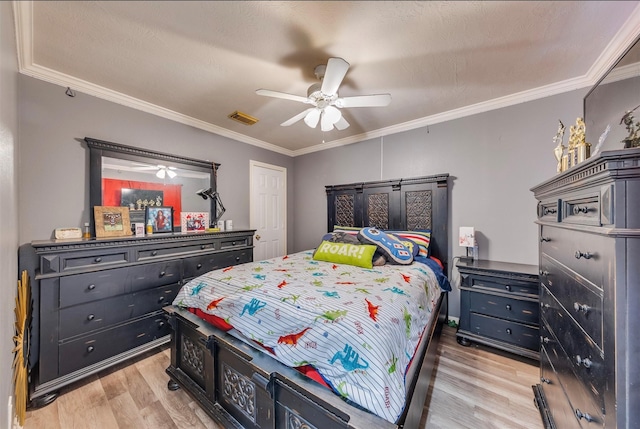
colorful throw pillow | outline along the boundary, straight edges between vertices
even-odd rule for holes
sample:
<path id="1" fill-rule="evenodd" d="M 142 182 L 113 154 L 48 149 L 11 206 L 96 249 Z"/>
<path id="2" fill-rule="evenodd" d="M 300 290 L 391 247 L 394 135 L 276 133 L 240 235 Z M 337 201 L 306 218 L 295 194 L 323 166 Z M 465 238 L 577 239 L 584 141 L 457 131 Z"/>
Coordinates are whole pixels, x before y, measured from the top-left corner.
<path id="1" fill-rule="evenodd" d="M 358 238 L 361 242 L 366 243 L 375 244 L 380 252 L 384 254 L 388 261 L 386 262 L 404 265 L 413 263 L 413 255 L 402 243 L 395 238 L 375 228 L 368 227 L 366 228 L 362 228 L 358 233 Z"/>
<path id="2" fill-rule="evenodd" d="M 419 254 L 420 249 L 417 243 L 416 243 L 412 240 L 393 233 L 389 233 L 387 234 L 391 236 L 399 241 L 411 252 L 414 257 Z"/>
<path id="3" fill-rule="evenodd" d="M 322 239 L 324 241 L 343 243 L 356 244 L 360 244 L 359 240 L 358 240 L 356 235 L 340 231 L 338 232 L 334 232 L 325 234 Z"/>
<path id="4" fill-rule="evenodd" d="M 341 232 L 356 236 L 358 234 L 357 233 L 362 229 L 358 227 L 354 227 L 342 226 L 334 225 L 333 233 Z"/>
<path id="5" fill-rule="evenodd" d="M 427 230 L 420 231 L 384 231 L 388 234 L 392 234 L 398 237 L 411 240 L 417 244 L 419 248 L 418 255 L 426 257 L 430 256 L 429 255 L 429 246 L 430 242 L 431 232 Z"/>
<path id="6" fill-rule="evenodd" d="M 337 243 L 323 240 L 316 250 L 313 256 L 314 260 L 337 263 L 342 264 L 346 264 L 371 269 L 373 256 L 377 248 L 375 245 L 359 244 Z"/>

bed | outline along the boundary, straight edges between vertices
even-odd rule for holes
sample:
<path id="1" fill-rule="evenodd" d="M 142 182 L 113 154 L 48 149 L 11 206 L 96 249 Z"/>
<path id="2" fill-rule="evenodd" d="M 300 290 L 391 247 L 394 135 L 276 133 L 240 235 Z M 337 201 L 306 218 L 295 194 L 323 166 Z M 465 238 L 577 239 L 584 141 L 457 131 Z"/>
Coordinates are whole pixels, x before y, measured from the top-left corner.
<path id="1" fill-rule="evenodd" d="M 185 388 L 210 416 L 226 427 L 263 428 L 372 428 L 414 428 L 419 424 L 431 378 L 440 330 L 447 317 L 446 266 L 448 259 L 447 209 L 448 201 L 447 174 L 417 178 L 327 186 L 329 231 L 339 224 L 358 232 L 364 224 L 386 231 L 411 232 L 430 230 L 429 257 L 415 253 L 412 264 L 397 263 L 363 268 L 356 263 L 328 261 L 319 256 L 321 245 L 315 249 L 209 272 L 185 284 L 171 307 L 165 307 L 172 330 L 169 389 Z M 441 261 L 444 267 L 440 269 L 433 259 Z"/>

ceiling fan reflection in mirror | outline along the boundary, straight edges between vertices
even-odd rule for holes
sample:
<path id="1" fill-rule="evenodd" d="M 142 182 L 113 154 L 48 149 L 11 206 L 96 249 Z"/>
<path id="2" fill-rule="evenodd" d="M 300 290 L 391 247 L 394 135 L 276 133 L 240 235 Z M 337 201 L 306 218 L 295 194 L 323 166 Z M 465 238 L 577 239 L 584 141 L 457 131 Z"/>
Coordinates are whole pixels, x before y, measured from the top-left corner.
<path id="1" fill-rule="evenodd" d="M 133 167 L 134 170 L 157 170 L 155 174 L 157 178 L 164 179 L 167 175 L 169 178 L 173 178 L 177 176 L 176 170 L 178 169 L 176 167 L 161 165 L 162 164 L 155 165 L 151 165 L 135 163 L 138 167 Z"/>
<path id="2" fill-rule="evenodd" d="M 315 128 L 320 121 L 322 131 L 329 131 L 333 129 L 344 130 L 350 125 L 342 115 L 341 108 L 362 107 L 383 107 L 389 105 L 391 101 L 391 94 L 381 94 L 345 97 L 339 97 L 338 90 L 349 68 L 349 64 L 343 58 L 329 58 L 327 65 L 319 65 L 314 70 L 316 77 L 322 81 L 309 86 L 306 97 L 275 91 L 264 89 L 255 90 L 258 95 L 278 98 L 301 102 L 313 106 L 286 121 L 280 125 L 289 126 L 303 119 L 309 127 Z"/>

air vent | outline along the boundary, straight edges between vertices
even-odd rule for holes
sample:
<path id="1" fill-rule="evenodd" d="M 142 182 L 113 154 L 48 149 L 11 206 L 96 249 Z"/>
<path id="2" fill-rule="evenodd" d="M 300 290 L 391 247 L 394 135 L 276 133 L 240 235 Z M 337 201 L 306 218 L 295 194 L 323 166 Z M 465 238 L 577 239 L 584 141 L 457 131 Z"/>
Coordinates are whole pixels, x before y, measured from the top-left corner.
<path id="1" fill-rule="evenodd" d="M 246 114 L 239 111 L 235 111 L 231 114 L 227 116 L 233 120 L 237 121 L 246 125 L 253 125 L 258 122 L 258 119 Z"/>

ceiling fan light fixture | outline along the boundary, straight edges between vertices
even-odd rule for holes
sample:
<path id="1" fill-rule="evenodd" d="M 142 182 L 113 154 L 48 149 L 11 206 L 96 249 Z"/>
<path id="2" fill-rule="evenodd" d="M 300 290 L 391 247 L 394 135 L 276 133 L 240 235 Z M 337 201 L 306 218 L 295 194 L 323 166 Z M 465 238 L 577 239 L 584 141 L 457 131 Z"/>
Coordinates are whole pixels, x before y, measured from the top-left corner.
<path id="1" fill-rule="evenodd" d="M 163 179 L 165 178 L 166 170 L 164 169 L 159 169 L 156 173 L 156 177 L 161 178 L 159 179 Z"/>
<path id="2" fill-rule="evenodd" d="M 168 169 L 167 168 L 166 173 L 169 177 L 169 178 L 173 178 L 177 176 L 177 173 L 174 171 L 170 169 Z"/>

